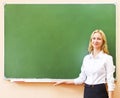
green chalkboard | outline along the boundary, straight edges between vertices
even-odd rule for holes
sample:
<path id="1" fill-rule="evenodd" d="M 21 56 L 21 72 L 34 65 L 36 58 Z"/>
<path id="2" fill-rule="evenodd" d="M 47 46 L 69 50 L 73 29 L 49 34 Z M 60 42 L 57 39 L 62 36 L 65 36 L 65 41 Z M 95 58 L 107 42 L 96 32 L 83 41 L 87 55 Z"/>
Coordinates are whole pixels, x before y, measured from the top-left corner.
<path id="1" fill-rule="evenodd" d="M 88 46 L 89 38 L 93 30 L 97 29 L 101 29 L 105 32 L 107 36 L 110 54 L 114 57 L 114 63 L 116 63 L 116 53 L 115 49 L 116 45 L 115 43 L 116 35 L 116 9 L 114 4 L 6 4 L 4 7 L 4 26 L 5 30 L 4 35 L 4 74 L 6 78 L 32 78 L 45 79 L 43 78 L 60 79 L 70 79 L 75 78 L 79 75 L 82 62 L 83 58 L 88 52 L 87 50 Z"/>

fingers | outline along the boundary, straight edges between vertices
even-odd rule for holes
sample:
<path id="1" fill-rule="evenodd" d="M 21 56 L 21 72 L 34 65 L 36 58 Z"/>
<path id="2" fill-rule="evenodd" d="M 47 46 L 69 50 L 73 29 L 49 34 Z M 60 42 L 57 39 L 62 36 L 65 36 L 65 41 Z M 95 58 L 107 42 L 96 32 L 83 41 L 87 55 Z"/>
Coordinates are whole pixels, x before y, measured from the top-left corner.
<path id="1" fill-rule="evenodd" d="M 57 82 L 53 85 L 56 86 L 64 83 L 64 81 L 60 81 L 58 82 Z"/>

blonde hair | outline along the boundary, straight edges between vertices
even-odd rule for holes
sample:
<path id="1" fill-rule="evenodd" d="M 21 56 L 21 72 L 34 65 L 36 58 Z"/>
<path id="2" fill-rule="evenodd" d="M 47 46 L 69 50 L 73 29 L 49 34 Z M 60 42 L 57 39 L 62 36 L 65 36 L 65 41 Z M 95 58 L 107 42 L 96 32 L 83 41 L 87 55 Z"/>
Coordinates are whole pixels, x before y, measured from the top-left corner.
<path id="1" fill-rule="evenodd" d="M 92 38 L 95 33 L 97 33 L 101 34 L 103 42 L 101 49 L 102 50 L 104 51 L 102 52 L 109 54 L 107 43 L 107 40 L 105 34 L 102 30 L 98 30 L 98 29 L 94 31 L 93 31 L 90 38 L 89 43 L 89 45 L 88 50 L 90 54 L 93 50 L 92 42 Z"/>

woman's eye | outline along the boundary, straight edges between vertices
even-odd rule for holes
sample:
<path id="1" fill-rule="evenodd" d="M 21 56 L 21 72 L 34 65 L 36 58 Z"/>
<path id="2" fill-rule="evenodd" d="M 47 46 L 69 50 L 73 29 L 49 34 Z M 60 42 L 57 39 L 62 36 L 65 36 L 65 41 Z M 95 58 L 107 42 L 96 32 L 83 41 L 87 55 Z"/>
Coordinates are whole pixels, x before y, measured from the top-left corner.
<path id="1" fill-rule="evenodd" d="M 101 38 L 96 38 L 99 40 L 101 40 Z"/>
<path id="2" fill-rule="evenodd" d="M 97 38 L 93 37 L 92 40 L 103 40 L 101 38 Z"/>
<path id="3" fill-rule="evenodd" d="M 91 38 L 94 40 L 95 40 L 95 37 Z"/>

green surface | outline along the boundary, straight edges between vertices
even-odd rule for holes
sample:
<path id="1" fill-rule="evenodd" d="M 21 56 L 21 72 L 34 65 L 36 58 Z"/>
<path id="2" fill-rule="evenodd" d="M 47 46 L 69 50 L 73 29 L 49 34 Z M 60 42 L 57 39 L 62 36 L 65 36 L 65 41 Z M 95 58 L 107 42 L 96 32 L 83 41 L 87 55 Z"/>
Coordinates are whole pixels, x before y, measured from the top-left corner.
<path id="1" fill-rule="evenodd" d="M 97 29 L 101 29 L 105 32 L 107 36 L 110 53 L 113 56 L 115 64 L 116 58 L 115 44 L 116 26 L 116 21 L 115 4 L 6 4 L 4 7 L 5 21 L 4 46 L 5 46 L 4 50 L 5 54 L 4 63 L 4 73 L 6 78 L 44 78 L 61 79 L 65 78 L 67 79 L 76 78 L 79 74 L 82 63 L 83 57 L 89 52 L 87 52 L 89 37 L 93 30 Z"/>

